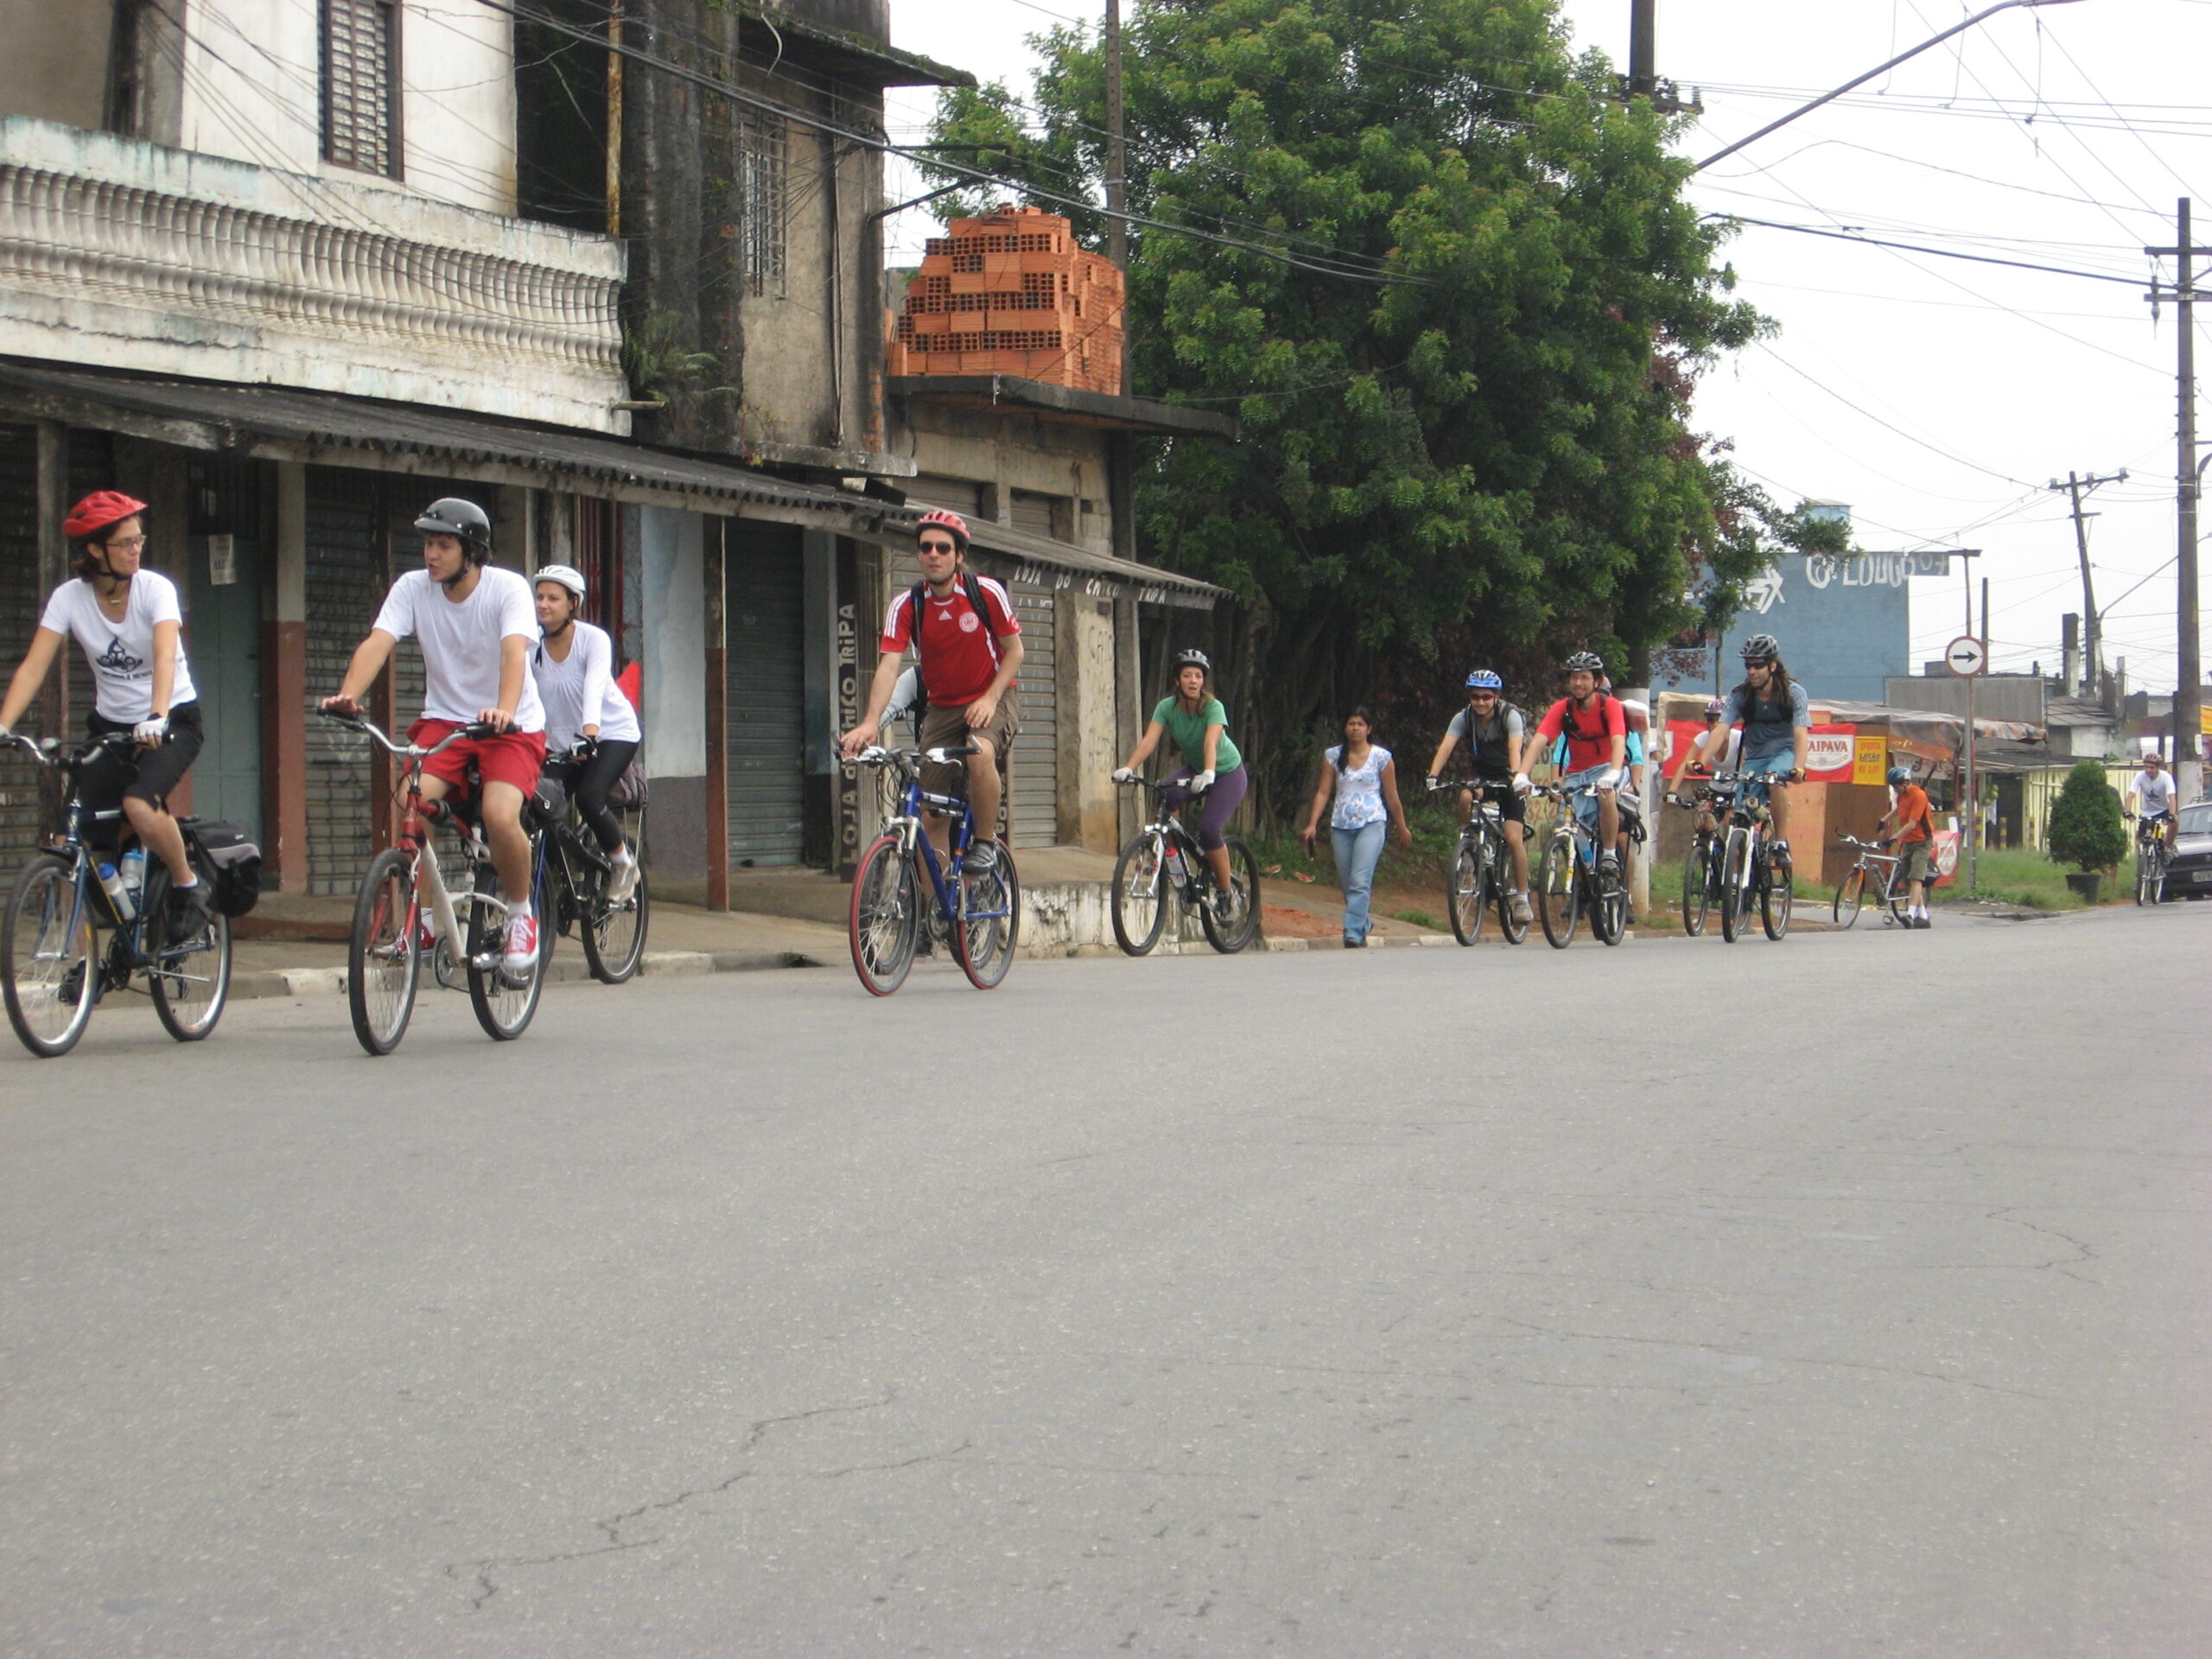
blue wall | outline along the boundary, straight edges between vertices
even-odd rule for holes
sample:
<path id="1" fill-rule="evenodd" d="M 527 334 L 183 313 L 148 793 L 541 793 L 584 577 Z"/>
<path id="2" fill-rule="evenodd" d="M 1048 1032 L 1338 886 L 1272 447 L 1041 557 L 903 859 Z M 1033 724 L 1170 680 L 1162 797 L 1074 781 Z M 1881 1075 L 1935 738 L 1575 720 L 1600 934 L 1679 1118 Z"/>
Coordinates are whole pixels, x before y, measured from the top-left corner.
<path id="1" fill-rule="evenodd" d="M 1855 554 L 1788 557 L 1753 588 L 1751 603 L 1731 627 L 1723 644 L 1721 689 L 1735 686 L 1742 677 L 1739 652 L 1744 641 L 1756 632 L 1776 636 L 1789 671 L 1814 697 L 1881 702 L 1886 677 L 1910 673 L 1910 576 L 1940 574 L 1948 562 L 1944 555 Z M 1676 679 L 1657 673 L 1658 690 L 1712 690 L 1712 659 L 1708 653 L 1703 673 Z"/>

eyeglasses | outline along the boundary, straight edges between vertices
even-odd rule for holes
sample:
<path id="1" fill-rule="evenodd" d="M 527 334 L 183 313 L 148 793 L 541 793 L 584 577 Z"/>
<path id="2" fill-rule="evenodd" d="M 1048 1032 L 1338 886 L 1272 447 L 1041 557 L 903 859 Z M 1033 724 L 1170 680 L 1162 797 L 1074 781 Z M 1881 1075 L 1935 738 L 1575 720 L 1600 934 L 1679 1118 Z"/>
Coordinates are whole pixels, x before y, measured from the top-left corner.
<path id="1" fill-rule="evenodd" d="M 140 536 L 133 537 L 120 537 L 110 539 L 101 544 L 105 547 L 111 550 L 118 549 L 135 552 L 141 551 L 147 543 L 147 537 Z"/>
<path id="2" fill-rule="evenodd" d="M 918 550 L 923 553 L 951 556 L 957 553 L 957 544 L 949 540 L 942 541 L 924 540 L 918 543 Z"/>

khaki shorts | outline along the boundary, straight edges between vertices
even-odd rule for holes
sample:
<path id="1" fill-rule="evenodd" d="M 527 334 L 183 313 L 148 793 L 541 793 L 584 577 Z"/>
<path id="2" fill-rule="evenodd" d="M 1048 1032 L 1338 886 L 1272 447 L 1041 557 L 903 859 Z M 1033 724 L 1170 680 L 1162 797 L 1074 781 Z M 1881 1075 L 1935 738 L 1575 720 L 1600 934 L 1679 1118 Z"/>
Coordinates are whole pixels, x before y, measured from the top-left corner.
<path id="1" fill-rule="evenodd" d="M 1926 839 L 1904 844 L 1900 849 L 1900 861 L 1896 880 L 1900 883 L 1929 880 L 1933 878 L 1932 842 Z"/>
<path id="2" fill-rule="evenodd" d="M 1003 782 L 1012 745 L 1020 728 L 1020 709 L 1017 688 L 1010 687 L 1001 695 L 992 721 L 982 730 L 971 732 L 966 721 L 967 706 L 941 707 L 932 704 L 925 711 L 920 726 L 920 747 L 956 747 L 973 736 L 988 740 L 994 748 L 998 771 Z M 921 779 L 925 789 L 943 794 L 964 789 L 965 766 L 957 765 L 925 766 Z"/>

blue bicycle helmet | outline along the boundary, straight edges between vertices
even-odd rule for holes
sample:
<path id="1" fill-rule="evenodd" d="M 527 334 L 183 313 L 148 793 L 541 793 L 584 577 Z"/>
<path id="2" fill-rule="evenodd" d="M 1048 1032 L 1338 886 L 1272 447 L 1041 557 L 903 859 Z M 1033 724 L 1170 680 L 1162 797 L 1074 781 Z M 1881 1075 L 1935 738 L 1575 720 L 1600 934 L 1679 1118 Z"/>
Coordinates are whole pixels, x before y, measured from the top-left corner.
<path id="1" fill-rule="evenodd" d="M 1496 672 L 1484 669 L 1478 669 L 1468 674 L 1465 684 L 1469 690 L 1487 690 L 1502 693 L 1503 687 L 1503 680 Z"/>
<path id="2" fill-rule="evenodd" d="M 1903 787 L 1910 782 L 1913 775 L 1910 769 L 1902 766 L 1894 766 L 1888 769 L 1886 776 L 1888 784 L 1892 787 Z"/>

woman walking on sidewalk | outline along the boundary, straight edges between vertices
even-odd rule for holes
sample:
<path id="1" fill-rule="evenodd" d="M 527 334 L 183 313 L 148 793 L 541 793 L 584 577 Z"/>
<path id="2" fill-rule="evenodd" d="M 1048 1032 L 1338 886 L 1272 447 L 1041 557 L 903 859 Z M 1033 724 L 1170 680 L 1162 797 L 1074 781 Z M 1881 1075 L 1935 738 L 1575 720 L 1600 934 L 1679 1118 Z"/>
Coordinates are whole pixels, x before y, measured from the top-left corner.
<path id="1" fill-rule="evenodd" d="M 1343 721 L 1343 742 L 1325 751 L 1325 763 L 1302 836 L 1309 853 L 1315 847 L 1320 816 L 1333 791 L 1336 799 L 1331 822 L 1332 849 L 1345 899 L 1343 941 L 1345 949 L 1365 948 L 1370 927 L 1370 906 L 1373 880 L 1390 822 L 1395 820 L 1402 845 L 1411 846 L 1412 835 L 1399 797 L 1392 752 L 1372 742 L 1372 716 L 1363 705 L 1352 710 Z"/>

